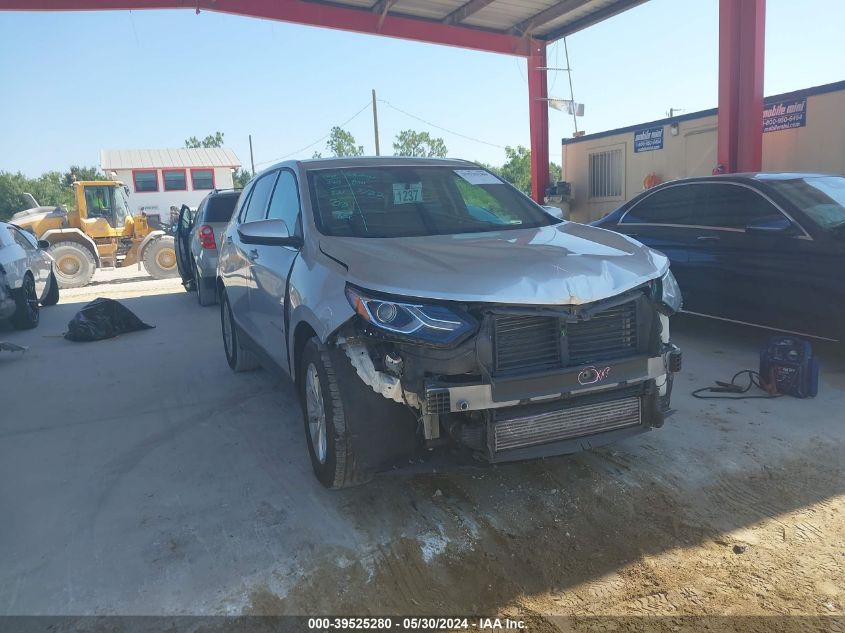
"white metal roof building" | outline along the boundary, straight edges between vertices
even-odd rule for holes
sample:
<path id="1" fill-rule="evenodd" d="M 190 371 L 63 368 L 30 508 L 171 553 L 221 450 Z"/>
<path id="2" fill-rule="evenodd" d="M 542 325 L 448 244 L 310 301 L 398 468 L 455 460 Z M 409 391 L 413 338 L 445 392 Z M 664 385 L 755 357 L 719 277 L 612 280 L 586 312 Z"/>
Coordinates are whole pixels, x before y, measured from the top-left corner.
<path id="1" fill-rule="evenodd" d="M 176 148 L 172 149 L 100 149 L 100 166 L 104 171 L 146 168 L 150 169 L 188 167 L 215 167 L 238 168 L 241 164 L 234 152 L 227 148 Z"/>
<path id="2" fill-rule="evenodd" d="M 100 167 L 107 176 L 123 182 L 129 189 L 130 208 L 133 213 L 157 214 L 164 220 L 168 219 L 172 207 L 181 208 L 183 203 L 195 208 L 212 189 L 233 189 L 233 170 L 239 168 L 241 164 L 234 152 L 227 148 L 174 148 L 170 149 L 130 149 L 100 150 Z"/>

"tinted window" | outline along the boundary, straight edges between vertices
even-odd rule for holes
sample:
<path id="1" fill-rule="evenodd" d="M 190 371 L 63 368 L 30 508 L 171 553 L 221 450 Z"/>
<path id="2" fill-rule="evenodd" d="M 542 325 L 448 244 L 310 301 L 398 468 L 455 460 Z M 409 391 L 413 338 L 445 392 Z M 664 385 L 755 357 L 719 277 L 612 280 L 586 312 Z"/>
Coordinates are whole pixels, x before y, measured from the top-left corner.
<path id="1" fill-rule="evenodd" d="M 286 170 L 281 170 L 279 178 L 271 200 L 267 218 L 279 219 L 284 220 L 290 233 L 293 234 L 295 230 L 300 205 L 296 180 L 292 173 Z"/>
<path id="2" fill-rule="evenodd" d="M 257 180 L 253 187 L 245 214 L 242 218 L 242 222 L 249 222 L 264 219 L 266 212 L 269 199 L 278 174 L 278 172 L 274 172 L 264 176 Z"/>
<path id="3" fill-rule="evenodd" d="M 785 180 L 773 179 L 768 181 L 768 185 L 779 192 L 814 221 L 818 225 L 825 229 L 835 229 L 845 226 L 845 178 L 838 176 L 820 176 Z"/>
<path id="4" fill-rule="evenodd" d="M 779 218 L 783 216 L 778 209 L 757 192 L 742 186 L 722 184 L 706 185 L 706 213 L 696 215 L 692 223 L 700 226 L 743 229 L 751 223 L 771 218 Z"/>
<path id="5" fill-rule="evenodd" d="M 375 238 L 467 233 L 546 226 L 558 222 L 523 195 L 489 172 L 468 165 L 467 168 L 412 166 L 330 169 L 310 171 L 308 175 L 311 199 L 318 228 L 324 234 Z"/>
<path id="6" fill-rule="evenodd" d="M 179 191 L 186 190 L 187 187 L 186 182 L 186 174 L 184 170 L 164 170 L 162 173 L 163 177 L 164 189 L 166 191 Z"/>
<path id="7" fill-rule="evenodd" d="M 204 222 L 224 222 L 228 223 L 232 216 L 238 199 L 238 195 L 224 195 L 213 197 L 207 200 L 204 218 Z"/>
<path id="8" fill-rule="evenodd" d="M 22 231 L 10 227 L 9 230 L 14 240 L 23 248 L 29 250 L 33 250 L 37 249 L 37 243 L 34 238 L 27 235 Z"/>
<path id="9" fill-rule="evenodd" d="M 212 169 L 196 169 L 191 170 L 192 186 L 193 190 L 209 190 L 214 188 L 214 174 Z"/>
<path id="10" fill-rule="evenodd" d="M 649 195 L 631 208 L 623 218 L 622 223 L 677 224 L 696 224 L 691 220 L 695 216 L 702 215 L 703 207 L 701 196 L 701 187 L 696 185 L 680 185 L 666 188 Z"/>
<path id="11" fill-rule="evenodd" d="M 158 179 L 156 171 L 136 171 L 133 175 L 134 183 L 136 192 L 154 192 L 158 191 Z"/>

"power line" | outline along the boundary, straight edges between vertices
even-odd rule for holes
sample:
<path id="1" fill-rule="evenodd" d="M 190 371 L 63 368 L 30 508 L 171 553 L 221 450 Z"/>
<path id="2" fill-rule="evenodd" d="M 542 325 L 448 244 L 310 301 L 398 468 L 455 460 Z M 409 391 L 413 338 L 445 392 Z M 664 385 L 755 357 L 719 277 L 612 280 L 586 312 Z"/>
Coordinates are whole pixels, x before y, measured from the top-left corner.
<path id="1" fill-rule="evenodd" d="M 390 108 L 432 127 L 456 136 L 475 142 L 483 144 L 501 149 L 505 149 L 505 146 L 468 136 L 443 127 L 433 123 L 393 105 L 389 102 L 381 99 L 379 99 L 380 102 L 385 104 Z"/>
<path id="2" fill-rule="evenodd" d="M 278 162 L 295 155 L 312 147 L 332 136 L 330 131 L 329 133 L 316 140 L 308 145 L 294 151 L 286 155 L 257 163 L 259 166 L 268 164 Z M 334 127 L 343 127 L 352 121 L 371 106 L 371 102 L 367 102 L 363 107 L 345 121 Z"/>

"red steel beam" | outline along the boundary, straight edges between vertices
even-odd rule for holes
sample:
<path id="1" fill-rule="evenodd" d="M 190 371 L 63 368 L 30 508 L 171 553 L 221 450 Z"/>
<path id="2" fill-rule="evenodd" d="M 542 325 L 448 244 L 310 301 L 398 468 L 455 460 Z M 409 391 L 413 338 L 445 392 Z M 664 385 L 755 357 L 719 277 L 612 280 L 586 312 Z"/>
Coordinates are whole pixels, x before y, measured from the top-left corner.
<path id="1" fill-rule="evenodd" d="M 765 15 L 765 0 L 720 0 L 719 11 L 719 91 L 717 145 L 717 158 L 720 172 L 731 173 L 739 171 L 760 171 L 762 167 L 762 130 Z"/>
<path id="2" fill-rule="evenodd" d="M 530 40 L 531 48 L 527 62 L 528 66 L 529 114 L 531 154 L 531 192 L 533 199 L 543 205 L 546 190 L 549 184 L 549 116 L 548 107 L 546 42 L 537 40 Z"/>
<path id="3" fill-rule="evenodd" d="M 0 11 L 16 10 L 23 11 L 127 10 L 160 9 L 191 9 L 212 11 L 369 34 L 373 34 L 503 54 L 527 56 L 529 52 L 529 40 L 511 35 L 426 20 L 388 14 L 383 16 L 372 11 L 299 0 L 0 0 Z"/>

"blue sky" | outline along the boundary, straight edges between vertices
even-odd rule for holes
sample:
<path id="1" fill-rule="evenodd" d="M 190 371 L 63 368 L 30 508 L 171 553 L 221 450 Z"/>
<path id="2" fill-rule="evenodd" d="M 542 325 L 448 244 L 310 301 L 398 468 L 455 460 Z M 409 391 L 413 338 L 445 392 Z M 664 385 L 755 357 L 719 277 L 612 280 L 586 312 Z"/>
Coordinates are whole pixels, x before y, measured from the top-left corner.
<path id="1" fill-rule="evenodd" d="M 382 103 L 379 111 L 382 153 L 390 152 L 392 138 L 402 129 L 426 130 L 443 137 L 452 156 L 501 164 L 505 145 L 528 144 L 527 90 L 524 59 L 276 22 L 185 10 L 83 13 L 0 13 L 0 122 L 0 170 L 22 171 L 30 176 L 74 164 L 96 165 L 99 148 L 179 147 L 189 135 L 203 136 L 220 129 L 245 165 L 249 162 L 247 135 L 253 134 L 257 167 L 312 143 L 367 105 L 373 87 L 380 99 L 428 121 L 487 143 L 474 142 L 430 127 Z M 576 100 L 587 104 L 578 126 L 590 133 L 663 117 L 670 107 L 693 111 L 717 105 L 718 0 L 653 0 L 568 38 Z M 767 10 L 765 91 L 767 95 L 843 80 L 845 3 L 838 0 L 769 0 Z M 559 139 L 572 134 L 572 118 L 554 110 L 550 112 L 550 147 L 553 160 L 559 160 Z M 372 117 L 368 108 L 346 126 L 369 153 L 373 152 Z M 569 97 L 565 73 L 551 73 L 550 96 Z M 549 65 L 564 67 L 562 43 L 550 48 Z M 306 158 L 326 145 L 324 141 L 293 156 Z"/>

